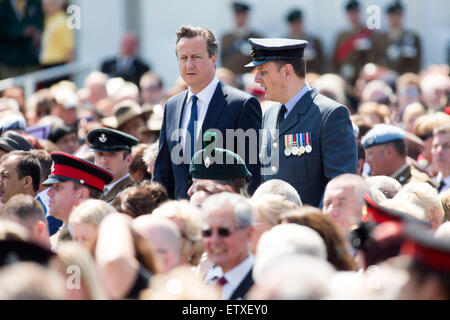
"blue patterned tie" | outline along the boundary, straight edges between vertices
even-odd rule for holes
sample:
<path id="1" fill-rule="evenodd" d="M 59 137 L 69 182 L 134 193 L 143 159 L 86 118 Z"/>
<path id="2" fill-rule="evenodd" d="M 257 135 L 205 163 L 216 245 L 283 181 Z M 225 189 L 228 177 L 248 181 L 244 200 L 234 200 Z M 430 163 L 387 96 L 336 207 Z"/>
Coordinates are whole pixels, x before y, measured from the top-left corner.
<path id="1" fill-rule="evenodd" d="M 197 103 L 198 97 L 194 95 L 192 97 L 192 103 L 190 119 L 188 125 L 187 131 L 189 132 L 190 136 L 190 151 L 191 149 L 190 158 L 192 159 L 195 149 L 195 131 L 194 124 L 196 120 L 197 122 Z M 185 149 L 186 150 L 188 140 L 186 138 L 186 142 Z"/>

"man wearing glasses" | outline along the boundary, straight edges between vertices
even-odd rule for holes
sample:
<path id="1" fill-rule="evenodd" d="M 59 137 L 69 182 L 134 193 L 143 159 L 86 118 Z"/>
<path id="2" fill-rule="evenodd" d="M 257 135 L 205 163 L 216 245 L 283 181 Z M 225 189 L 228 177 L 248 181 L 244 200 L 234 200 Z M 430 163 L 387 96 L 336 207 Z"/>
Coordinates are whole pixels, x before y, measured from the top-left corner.
<path id="1" fill-rule="evenodd" d="M 241 195 L 228 193 L 220 193 L 207 198 L 203 204 L 203 219 L 202 234 L 208 258 L 215 265 L 205 277 L 206 281 L 221 286 L 221 300 L 230 300 L 243 299 L 254 283 L 252 276 L 254 258 L 250 251 L 250 243 L 253 223 L 252 216 L 251 207 L 247 199 Z"/>

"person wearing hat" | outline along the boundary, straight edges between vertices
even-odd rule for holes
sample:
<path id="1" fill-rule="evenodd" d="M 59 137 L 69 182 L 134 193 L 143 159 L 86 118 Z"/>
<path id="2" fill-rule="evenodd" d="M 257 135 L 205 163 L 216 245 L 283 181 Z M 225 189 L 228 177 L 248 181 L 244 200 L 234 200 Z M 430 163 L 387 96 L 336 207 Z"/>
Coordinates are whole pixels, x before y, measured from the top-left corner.
<path id="1" fill-rule="evenodd" d="M 57 124 L 51 127 L 49 137 L 48 135 L 48 140 L 54 143 L 58 147 L 60 151 L 67 153 L 73 154 L 77 151 L 80 146 L 79 137 L 78 139 L 77 130 L 75 127 L 64 124 Z"/>
<path id="2" fill-rule="evenodd" d="M 214 34 L 209 30 L 203 27 L 182 26 L 177 32 L 176 50 L 180 74 L 188 86 L 187 89 L 167 100 L 165 107 L 159 141 L 159 150 L 154 169 L 154 181 L 158 182 L 166 188 L 171 198 L 179 199 L 188 197 L 187 192 L 191 184 L 189 176 L 189 164 L 195 152 L 201 149 L 203 133 L 209 130 L 220 132 L 223 138 L 219 147 L 227 148 L 241 156 L 252 174 L 249 190 L 250 194 L 256 189 L 260 182 L 260 166 L 258 157 L 259 143 L 259 132 L 261 125 L 262 112 L 258 100 L 252 95 L 225 84 L 216 77 L 216 67 L 218 47 Z"/>
<path id="3" fill-rule="evenodd" d="M 253 61 L 246 66 L 256 68 L 255 81 L 265 89 L 265 99 L 278 102 L 265 112 L 262 125 L 263 133 L 261 150 L 262 176 L 263 182 L 273 179 L 279 179 L 288 182 L 297 190 L 303 203 L 315 206 L 320 206 L 324 190 L 327 182 L 342 173 L 357 173 L 357 146 L 348 109 L 344 106 L 322 95 L 308 85 L 305 80 L 306 66 L 305 60 L 303 55 L 307 42 L 303 40 L 287 39 L 248 39 L 252 46 L 252 53 Z"/>
<path id="4" fill-rule="evenodd" d="M 411 181 L 427 182 L 435 187 L 429 176 L 418 170 L 407 161 L 407 153 L 405 141 L 405 135 L 402 129 L 390 124 L 377 124 L 370 130 L 366 134 L 361 141 L 365 149 L 366 157 L 366 161 L 370 166 L 370 176 L 384 175 L 389 176 L 395 179 L 403 185 Z"/>
<path id="5" fill-rule="evenodd" d="M 58 219 L 63 221 L 63 225 L 58 232 L 51 237 L 51 241 L 54 247 L 56 242 L 66 236 L 70 237 L 67 227 L 69 216 L 72 209 L 83 201 L 91 198 L 98 199 L 102 196 L 105 185 L 112 181 L 113 177 L 111 172 L 98 166 L 91 162 L 82 159 L 67 153 L 59 152 L 51 152 L 52 163 L 52 168 L 51 173 L 42 185 L 50 187 L 47 193 L 49 197 L 49 214 Z"/>
<path id="6" fill-rule="evenodd" d="M 339 32 L 335 42 L 332 60 L 332 72 L 339 74 L 353 85 L 358 77 L 360 71 L 364 65 L 370 62 L 382 64 L 385 46 L 385 35 L 369 29 L 362 24 L 360 18 L 360 5 L 358 1 L 354 0 L 349 0 L 345 6 L 347 18 L 350 24 L 350 28 Z"/>
<path id="7" fill-rule="evenodd" d="M 115 129 L 123 132 L 138 138 L 139 139 L 141 130 L 146 127 L 144 118 L 148 116 L 152 111 L 149 109 L 143 109 L 139 104 L 132 100 L 128 99 L 123 101 L 116 104 L 113 108 L 113 116 L 105 118 L 101 120 L 102 124 L 109 128 Z"/>
<path id="8" fill-rule="evenodd" d="M 129 173 L 129 168 L 132 162 L 132 158 L 131 151 L 132 147 L 138 144 L 138 140 L 133 136 L 117 130 L 105 128 L 97 128 L 90 131 L 87 136 L 87 139 L 90 146 L 95 155 L 95 164 L 112 172 L 113 174 L 113 178 L 105 187 L 104 193 L 101 199 L 111 204 L 118 194 L 126 188 L 135 184 Z"/>
<path id="9" fill-rule="evenodd" d="M 16 150 L 28 151 L 32 149 L 33 149 L 32 145 L 20 134 L 14 131 L 9 130 L 11 131 L 6 131 L 0 138 L 0 157 L 9 152 Z"/>
<path id="10" fill-rule="evenodd" d="M 404 266 L 409 274 L 408 281 L 399 294 L 398 299 L 407 300 L 450 300 L 450 240 L 447 238 L 436 238 L 426 230 L 415 225 L 407 226 L 405 233 L 407 238 L 402 247 L 400 253 L 406 259 L 402 261 Z"/>
<path id="11" fill-rule="evenodd" d="M 232 7 L 234 15 L 234 20 L 235 26 L 233 30 L 225 34 L 221 39 L 221 62 L 222 66 L 232 71 L 237 75 L 246 73 L 248 71 L 242 66 L 250 60 L 250 47 L 248 44 L 247 39 L 253 37 L 262 37 L 259 33 L 248 29 L 248 16 L 251 8 L 247 3 L 240 1 L 236 2 L 233 2 Z"/>
<path id="12" fill-rule="evenodd" d="M 238 154 L 226 149 L 216 148 L 214 144 L 206 147 L 195 154 L 190 163 L 189 173 L 192 177 L 193 183 L 188 191 L 188 195 L 191 199 L 197 191 L 202 190 L 201 185 L 206 179 L 210 183 L 223 186 L 226 191 L 243 195 L 248 197 L 247 186 L 252 175 L 248 170 L 243 160 Z M 211 135 L 217 137 L 214 133 Z M 208 131 L 205 136 L 209 134 Z"/>
<path id="13" fill-rule="evenodd" d="M 409 72 L 416 73 L 420 72 L 422 51 L 421 48 L 421 40 L 417 33 L 406 29 L 403 26 L 403 18 L 404 8 L 400 0 L 395 0 L 392 4 L 387 7 L 386 11 L 389 25 L 389 29 L 387 32 L 387 43 L 385 53 L 386 61 L 389 68 L 395 71 L 400 75 Z"/>
<path id="14" fill-rule="evenodd" d="M 324 66 L 323 47 L 321 41 L 317 38 L 305 33 L 303 21 L 304 21 L 303 12 L 299 9 L 293 9 L 287 13 L 286 19 L 289 29 L 289 33 L 288 38 L 295 39 L 303 39 L 309 42 L 304 51 L 304 56 L 308 66 L 308 72 L 314 72 L 312 73 L 322 74 L 324 71 Z"/>

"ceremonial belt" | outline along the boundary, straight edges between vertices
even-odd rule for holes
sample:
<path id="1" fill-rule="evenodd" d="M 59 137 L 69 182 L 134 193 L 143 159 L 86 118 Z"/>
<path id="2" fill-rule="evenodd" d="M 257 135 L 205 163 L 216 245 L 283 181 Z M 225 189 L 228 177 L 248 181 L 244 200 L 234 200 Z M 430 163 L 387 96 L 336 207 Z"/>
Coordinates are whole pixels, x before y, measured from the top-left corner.
<path id="1" fill-rule="evenodd" d="M 369 36 L 371 35 L 371 31 L 367 28 L 363 28 L 359 33 L 350 38 L 346 41 L 340 46 L 337 48 L 335 56 L 338 62 L 341 63 L 345 60 L 354 49 L 356 41 L 357 40 L 361 37 L 365 36 Z"/>

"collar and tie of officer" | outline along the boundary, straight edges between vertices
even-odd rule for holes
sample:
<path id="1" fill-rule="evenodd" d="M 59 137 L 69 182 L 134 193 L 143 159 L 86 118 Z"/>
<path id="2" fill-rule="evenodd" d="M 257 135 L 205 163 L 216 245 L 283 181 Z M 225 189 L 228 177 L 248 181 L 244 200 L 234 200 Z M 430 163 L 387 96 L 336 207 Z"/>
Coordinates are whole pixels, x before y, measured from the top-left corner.
<path id="1" fill-rule="evenodd" d="M 192 97 L 192 102 L 190 118 L 188 124 L 187 131 L 189 134 L 189 139 L 186 138 L 185 145 L 185 149 L 183 150 L 187 150 L 188 144 L 189 142 L 190 144 L 190 158 L 191 160 L 193 156 L 195 151 L 195 123 L 198 119 L 198 109 L 197 104 L 198 98 L 195 94 Z"/>
<path id="2" fill-rule="evenodd" d="M 287 110 L 286 106 L 283 104 L 280 109 L 278 115 L 277 119 L 277 123 L 276 127 L 278 130 L 285 117 Z"/>

